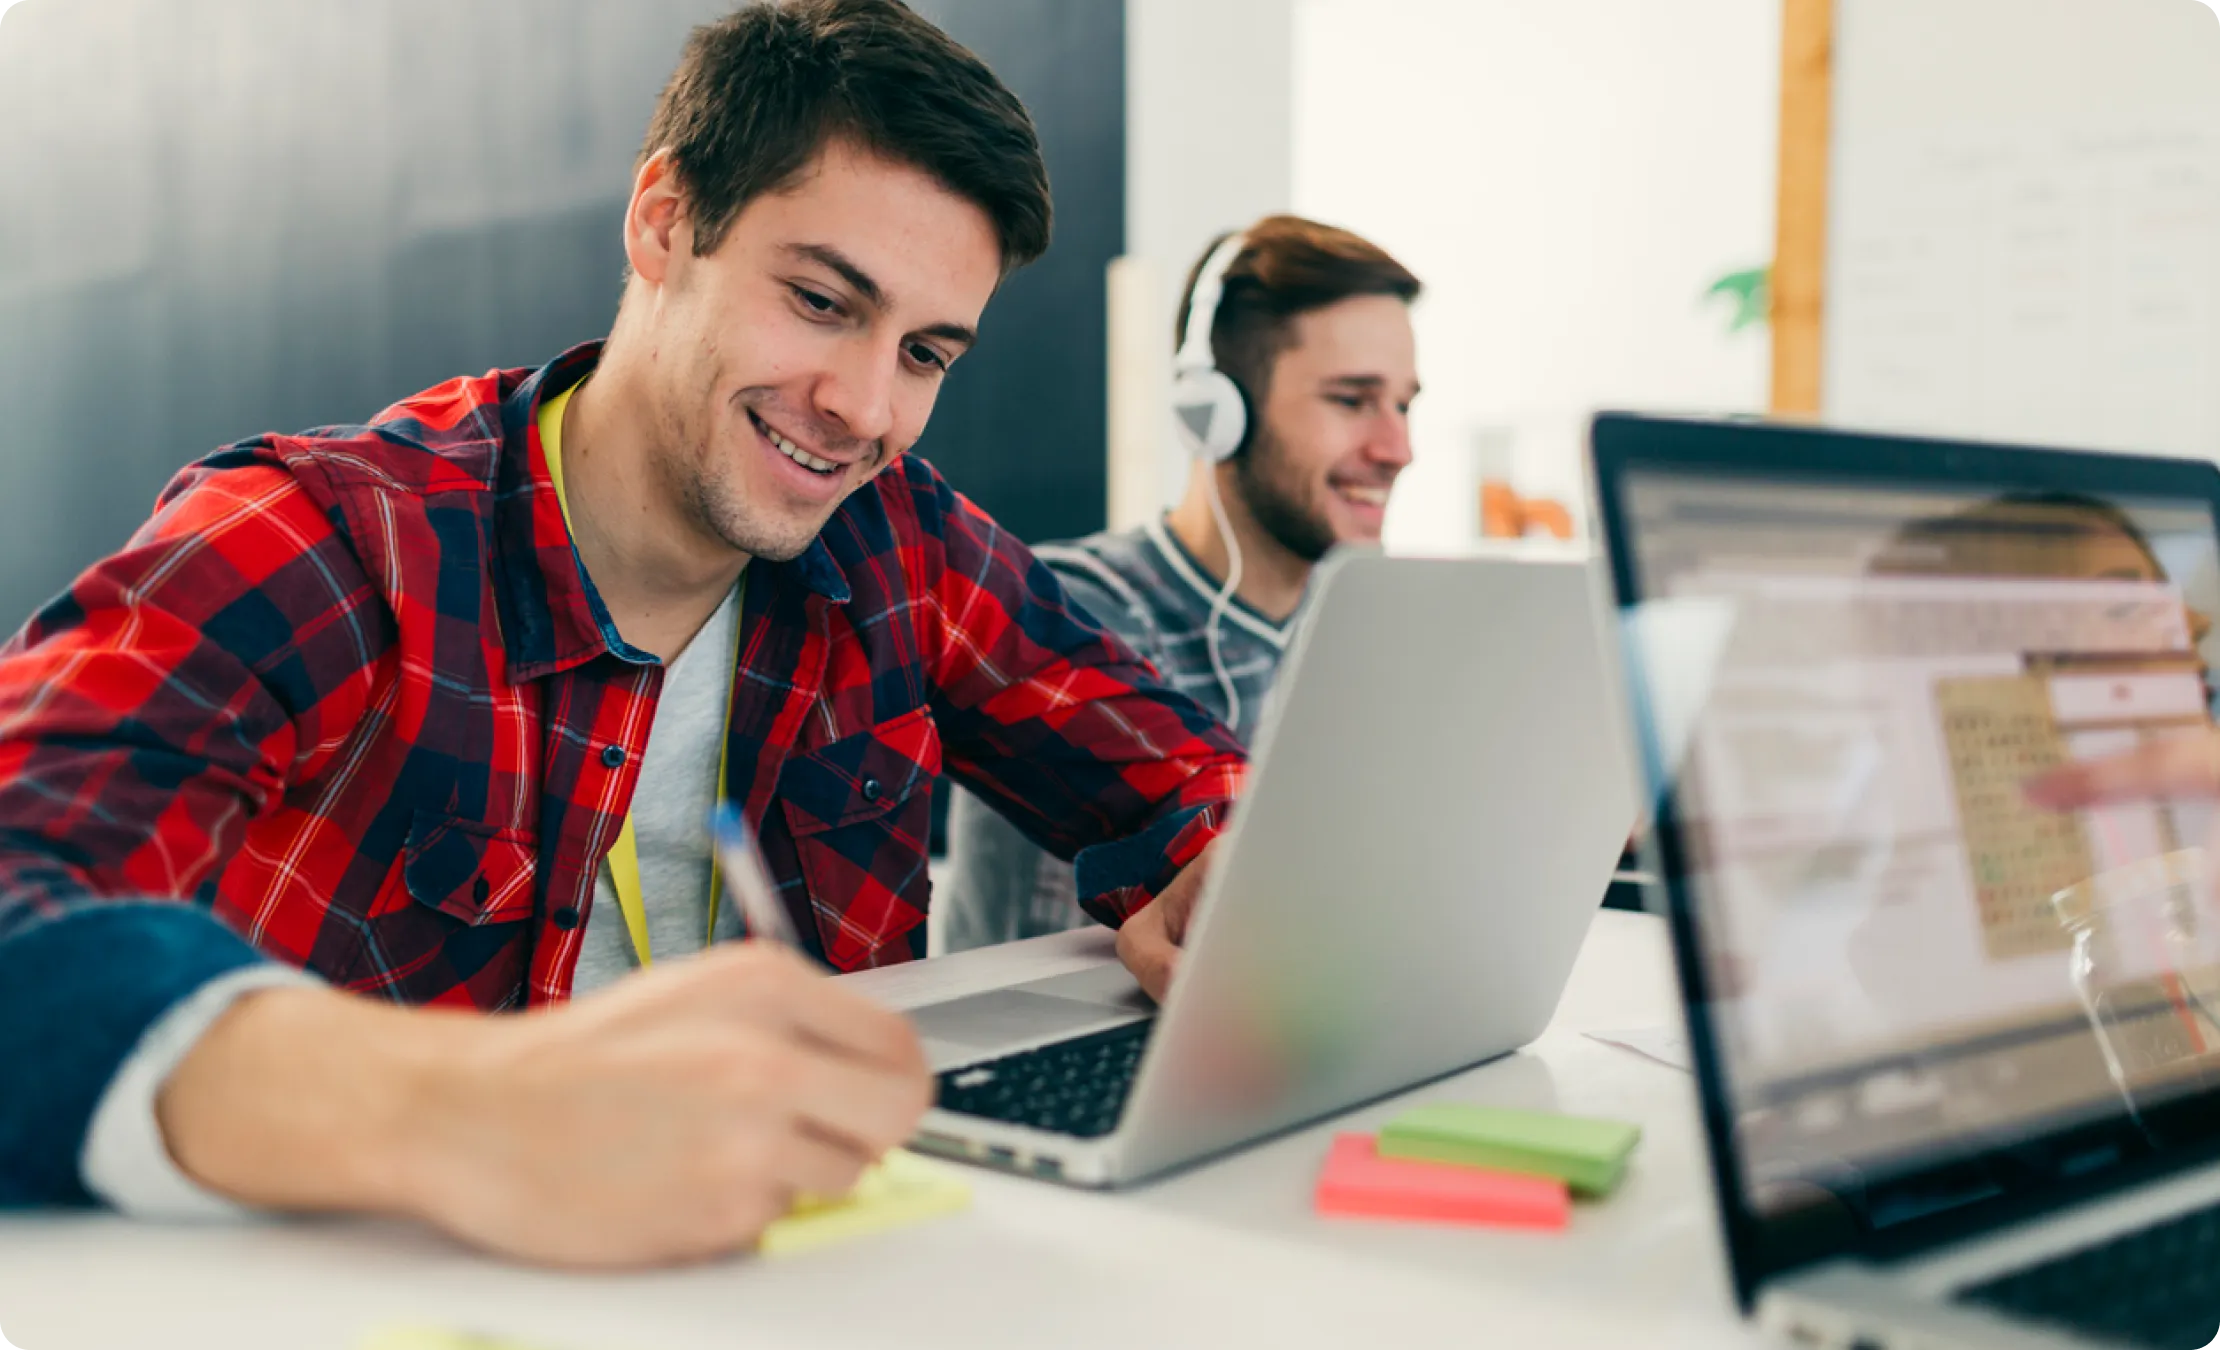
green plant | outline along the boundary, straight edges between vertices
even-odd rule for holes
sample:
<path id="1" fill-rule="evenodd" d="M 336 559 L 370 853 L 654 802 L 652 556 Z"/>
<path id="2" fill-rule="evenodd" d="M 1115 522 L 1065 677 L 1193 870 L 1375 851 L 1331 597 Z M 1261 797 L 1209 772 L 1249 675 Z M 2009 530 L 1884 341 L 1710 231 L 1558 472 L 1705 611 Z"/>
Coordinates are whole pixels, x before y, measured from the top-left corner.
<path id="1" fill-rule="evenodd" d="M 1765 324 L 1769 320 L 1771 268 L 1767 266 L 1738 271 L 1727 275 L 1714 282 L 1704 294 L 1705 303 L 1724 296 L 1733 306 L 1728 329 L 1729 334 Z"/>

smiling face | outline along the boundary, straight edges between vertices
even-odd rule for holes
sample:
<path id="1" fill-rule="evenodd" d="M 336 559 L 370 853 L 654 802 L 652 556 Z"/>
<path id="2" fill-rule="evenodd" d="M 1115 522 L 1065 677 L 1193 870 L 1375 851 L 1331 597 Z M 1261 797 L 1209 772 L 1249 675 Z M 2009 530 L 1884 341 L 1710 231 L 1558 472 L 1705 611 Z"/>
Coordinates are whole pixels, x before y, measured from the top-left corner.
<path id="1" fill-rule="evenodd" d="M 695 257 L 682 194 L 665 163 L 650 159 L 635 190 L 627 247 L 646 303 L 620 340 L 642 346 L 653 418 L 647 467 L 656 488 L 694 531 L 750 556 L 782 562 L 803 553 L 844 499 L 888 466 L 922 434 L 948 367 L 970 347 L 983 308 L 1002 278 L 999 241 L 987 213 L 925 173 L 835 140 L 794 184 L 748 203 L 710 255 Z"/>
<path id="2" fill-rule="evenodd" d="M 1410 462 L 1409 409 L 1418 392 L 1414 336 L 1407 303 L 1390 294 L 1355 297 L 1298 315 L 1290 322 L 1292 344 L 1275 357 L 1252 446 L 1228 466 L 1235 489 L 1260 527 L 1291 554 L 1314 563 L 1337 543 L 1378 543 L 1393 482 Z"/>

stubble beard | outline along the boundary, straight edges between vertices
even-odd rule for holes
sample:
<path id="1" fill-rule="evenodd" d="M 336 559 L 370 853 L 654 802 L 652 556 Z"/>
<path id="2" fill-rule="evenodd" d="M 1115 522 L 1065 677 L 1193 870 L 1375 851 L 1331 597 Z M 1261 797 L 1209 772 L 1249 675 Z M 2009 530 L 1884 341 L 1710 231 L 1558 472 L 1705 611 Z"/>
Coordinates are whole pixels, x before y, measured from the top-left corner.
<path id="1" fill-rule="evenodd" d="M 705 468 L 692 476 L 684 491 L 688 510 L 703 531 L 724 541 L 727 545 L 748 556 L 776 563 L 788 562 L 800 556 L 821 533 L 825 521 L 800 522 L 765 519 L 746 502 L 736 473 L 718 483 Z"/>
<path id="2" fill-rule="evenodd" d="M 666 453 L 663 463 L 672 467 L 666 477 L 673 494 L 696 530 L 749 557 L 776 563 L 790 562 L 805 552 L 822 530 L 826 520 L 799 522 L 773 517 L 749 501 L 741 466 L 724 458 L 726 452 L 714 443 L 707 428 L 689 430 L 671 426 L 668 444 L 677 453 Z M 740 429 L 753 441 L 756 435 L 744 402 L 737 407 Z"/>
<path id="3" fill-rule="evenodd" d="M 1317 564 L 1338 541 L 1322 511 L 1310 509 L 1296 486 L 1280 483 L 1273 473 L 1280 463 L 1277 443 L 1260 427 L 1254 442 L 1233 461 L 1235 489 L 1250 517 L 1277 545 L 1305 563 Z"/>

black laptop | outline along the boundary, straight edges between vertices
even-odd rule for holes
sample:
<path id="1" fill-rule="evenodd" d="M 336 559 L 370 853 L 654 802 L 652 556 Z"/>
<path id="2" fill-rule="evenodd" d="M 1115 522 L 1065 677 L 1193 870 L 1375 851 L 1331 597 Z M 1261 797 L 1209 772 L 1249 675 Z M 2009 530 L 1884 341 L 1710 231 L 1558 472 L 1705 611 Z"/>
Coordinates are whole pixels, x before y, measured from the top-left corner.
<path id="1" fill-rule="evenodd" d="M 1790 1344 L 1819 1347 L 2066 1346 L 2205 1347 L 2220 1328 L 2220 919 L 2210 803 L 2133 801 L 2062 814 L 2031 805 L 2022 785 L 2051 768 L 2210 728 L 2211 617 L 2220 613 L 2220 471 L 2207 462 L 1951 442 L 1777 425 L 1603 415 L 1592 428 L 1593 466 L 1655 811 L 1653 903 L 1669 915 L 1734 1287 L 1743 1305 Z"/>

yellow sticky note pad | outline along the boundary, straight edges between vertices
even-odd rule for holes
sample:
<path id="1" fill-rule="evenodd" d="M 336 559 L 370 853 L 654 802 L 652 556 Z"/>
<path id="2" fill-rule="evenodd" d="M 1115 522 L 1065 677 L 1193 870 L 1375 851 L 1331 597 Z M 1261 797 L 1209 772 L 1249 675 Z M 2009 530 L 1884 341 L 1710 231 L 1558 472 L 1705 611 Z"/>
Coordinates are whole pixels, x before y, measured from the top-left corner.
<path id="1" fill-rule="evenodd" d="M 951 1170 L 902 1149 L 894 1149 L 870 1168 L 846 1197 L 802 1200 L 788 1215 L 770 1224 L 761 1238 L 759 1249 L 766 1256 L 786 1256 L 965 1209 L 972 1198 L 969 1184 Z"/>

